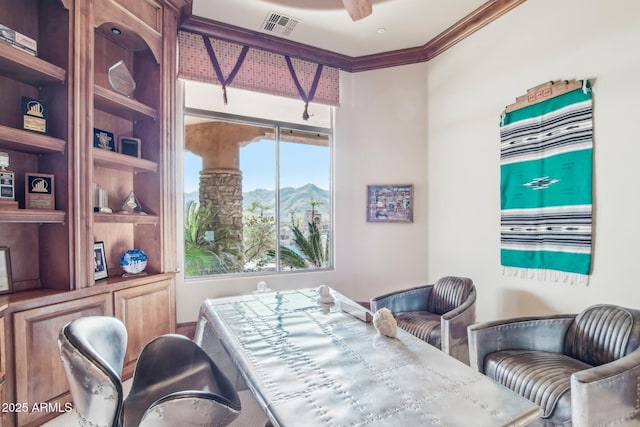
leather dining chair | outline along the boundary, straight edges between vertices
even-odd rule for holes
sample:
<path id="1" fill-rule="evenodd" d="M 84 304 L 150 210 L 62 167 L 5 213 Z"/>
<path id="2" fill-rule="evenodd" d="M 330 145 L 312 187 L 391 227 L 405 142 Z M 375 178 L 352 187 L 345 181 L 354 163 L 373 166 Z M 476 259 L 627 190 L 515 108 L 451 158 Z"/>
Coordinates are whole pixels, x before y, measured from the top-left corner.
<path id="1" fill-rule="evenodd" d="M 640 426 L 640 310 L 626 308 L 614 305 L 601 304 L 589 307 L 577 314 L 555 315 L 506 319 L 476 324 L 468 328 L 472 367 L 535 403 L 543 409 L 543 416 L 530 426 Z"/>
<path id="2" fill-rule="evenodd" d="M 447 276 L 440 279 L 433 284 L 397 291 L 370 299 L 370 310 L 374 312 L 382 308 L 388 308 L 393 314 L 399 327 L 434 346 L 453 357 L 465 363 L 469 363 L 467 327 L 475 322 L 476 291 L 472 280 L 465 277 Z"/>
<path id="3" fill-rule="evenodd" d="M 237 392 L 231 383 L 200 346 L 188 338 L 180 335 L 163 335 L 151 341 L 145 346 L 138 359 L 130 392 L 124 403 L 124 426 L 154 427 L 159 426 L 200 426 L 205 425 L 226 426 L 240 414 L 240 402 Z"/>
<path id="4" fill-rule="evenodd" d="M 198 345 L 186 337 L 173 334 L 160 336 L 148 343 L 138 357 L 129 394 L 124 398 L 121 376 L 127 344 L 127 333 L 124 324 L 116 318 L 105 316 L 85 316 L 72 321 L 61 330 L 58 339 L 60 353 L 76 411 L 83 420 L 83 424 L 118 427 L 139 426 L 225 426 L 239 415 L 241 406 L 237 392 L 224 374 Z"/>

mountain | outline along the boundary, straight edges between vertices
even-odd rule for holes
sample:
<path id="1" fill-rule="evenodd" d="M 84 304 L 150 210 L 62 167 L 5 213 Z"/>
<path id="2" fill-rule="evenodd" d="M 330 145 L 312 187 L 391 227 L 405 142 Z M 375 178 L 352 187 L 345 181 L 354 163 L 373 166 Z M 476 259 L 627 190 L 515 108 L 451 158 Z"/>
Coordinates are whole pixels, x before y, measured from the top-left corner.
<path id="1" fill-rule="evenodd" d="M 280 194 L 281 213 L 287 218 L 293 211 L 297 217 L 301 217 L 305 215 L 306 211 L 312 209 L 311 200 L 318 202 L 314 209 L 319 212 L 324 220 L 329 219 L 329 210 L 330 206 L 329 199 L 329 192 L 320 188 L 310 183 L 298 188 L 288 187 L 281 189 Z M 248 208 L 255 199 L 263 205 L 274 207 L 275 199 L 274 190 L 257 189 L 243 193 L 243 208 Z M 264 212 L 267 215 L 273 215 L 273 208 Z"/>
<path id="2" fill-rule="evenodd" d="M 320 203 L 314 209 L 321 214 L 324 221 L 329 218 L 329 192 L 310 183 L 298 188 L 288 187 L 282 189 L 280 193 L 281 210 L 282 214 L 288 217 L 290 212 L 295 212 L 296 216 L 303 217 L 306 211 L 311 209 L 310 201 L 314 200 Z M 243 209 L 247 209 L 254 200 L 265 206 L 269 206 L 271 208 L 264 211 L 264 215 L 273 215 L 273 209 L 275 201 L 274 191 L 265 189 L 257 189 L 243 193 Z M 185 207 L 190 200 L 198 201 L 199 196 L 197 191 L 184 194 Z"/>

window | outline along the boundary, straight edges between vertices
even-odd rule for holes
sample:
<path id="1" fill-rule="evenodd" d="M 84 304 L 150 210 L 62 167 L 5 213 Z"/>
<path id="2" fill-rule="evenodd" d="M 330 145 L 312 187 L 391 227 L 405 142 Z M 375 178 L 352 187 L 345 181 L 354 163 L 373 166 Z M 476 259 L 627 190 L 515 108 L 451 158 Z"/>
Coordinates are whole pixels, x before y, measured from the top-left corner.
<path id="1" fill-rule="evenodd" d="M 222 274 L 262 273 L 332 268 L 331 207 L 331 150 L 332 140 L 331 129 L 292 123 L 284 123 L 258 118 L 243 117 L 186 108 L 184 123 L 184 203 L 185 277 L 189 278 Z"/>

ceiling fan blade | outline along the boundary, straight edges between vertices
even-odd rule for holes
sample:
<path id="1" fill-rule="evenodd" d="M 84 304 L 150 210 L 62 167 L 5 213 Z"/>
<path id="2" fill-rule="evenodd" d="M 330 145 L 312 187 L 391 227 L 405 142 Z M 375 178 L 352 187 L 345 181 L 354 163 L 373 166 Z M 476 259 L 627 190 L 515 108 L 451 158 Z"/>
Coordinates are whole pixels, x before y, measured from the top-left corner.
<path id="1" fill-rule="evenodd" d="M 343 5 L 348 12 L 352 20 L 355 21 L 362 19 L 368 16 L 372 13 L 372 0 L 342 0 Z"/>

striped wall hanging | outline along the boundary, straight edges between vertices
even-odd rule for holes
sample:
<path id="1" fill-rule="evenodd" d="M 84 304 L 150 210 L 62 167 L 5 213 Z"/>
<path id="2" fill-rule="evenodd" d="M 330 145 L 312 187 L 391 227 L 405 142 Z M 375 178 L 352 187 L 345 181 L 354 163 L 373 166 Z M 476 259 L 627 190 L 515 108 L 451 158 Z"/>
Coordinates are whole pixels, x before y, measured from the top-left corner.
<path id="1" fill-rule="evenodd" d="M 548 83 L 534 88 L 506 109 L 501 118 L 500 132 L 501 144 L 500 166 L 501 174 L 501 263 L 506 274 L 575 283 L 587 283 L 591 268 L 592 230 L 592 157 L 593 139 L 592 90 L 588 81 Z"/>

